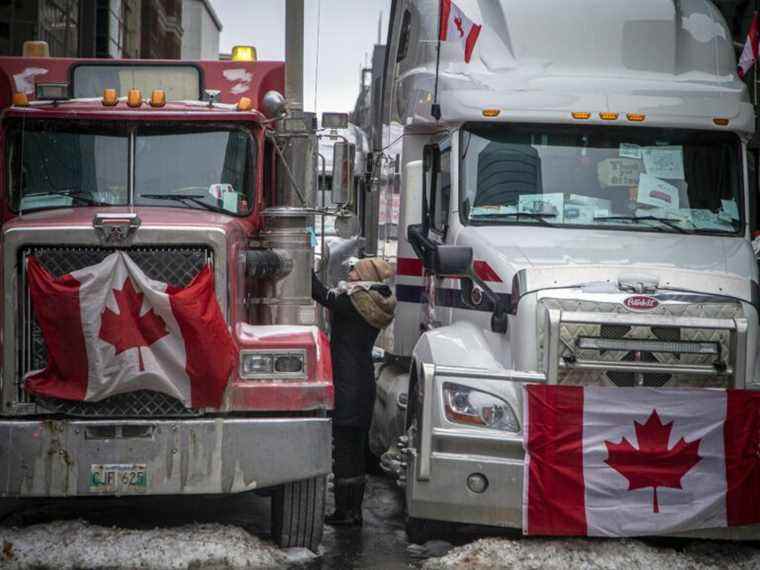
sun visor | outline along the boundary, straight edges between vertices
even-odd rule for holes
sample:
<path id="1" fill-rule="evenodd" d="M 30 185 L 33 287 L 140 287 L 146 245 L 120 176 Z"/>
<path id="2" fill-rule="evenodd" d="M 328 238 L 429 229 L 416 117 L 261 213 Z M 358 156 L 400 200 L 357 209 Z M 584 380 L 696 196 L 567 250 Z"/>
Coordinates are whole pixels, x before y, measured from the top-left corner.
<path id="1" fill-rule="evenodd" d="M 180 64 L 95 64 L 80 64 L 73 67 L 72 73 L 73 93 L 75 98 L 85 98 L 100 97 L 105 89 L 115 89 L 120 96 L 125 96 L 130 89 L 138 89 L 144 93 L 150 93 L 156 90 L 164 90 L 167 100 L 199 100 L 201 96 L 201 71 L 196 65 Z"/>

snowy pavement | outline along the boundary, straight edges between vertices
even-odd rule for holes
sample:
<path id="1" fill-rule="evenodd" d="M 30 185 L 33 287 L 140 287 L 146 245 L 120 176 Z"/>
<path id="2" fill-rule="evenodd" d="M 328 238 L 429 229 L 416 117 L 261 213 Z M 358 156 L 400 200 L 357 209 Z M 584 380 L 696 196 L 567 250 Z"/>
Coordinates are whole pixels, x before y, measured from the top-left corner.
<path id="1" fill-rule="evenodd" d="M 404 568 L 447 569 L 511 568 L 518 569 L 619 569 L 665 570 L 727 568 L 760 568 L 760 545 L 692 540 L 604 540 L 523 538 L 513 533 L 471 526 L 421 546 L 408 544 L 404 530 L 402 495 L 388 478 L 370 477 L 365 502 L 363 529 L 336 529 L 326 526 L 321 553 L 318 558 L 304 549 L 278 550 L 268 537 L 269 499 L 250 494 L 223 498 L 206 497 L 81 500 L 40 506 L 10 517 L 0 524 L 0 570 L 80 569 L 139 569 L 146 570 L 193 569 L 285 568 L 303 570 L 361 568 L 400 569 Z"/>
<path id="2" fill-rule="evenodd" d="M 214 524 L 203 524 L 145 530 L 111 528 L 89 524 L 81 520 L 70 521 L 59 521 L 22 528 L 0 528 L 0 542 L 3 546 L 0 565 L 3 569 L 52 568 L 64 570 L 86 568 L 130 569 L 137 568 L 176 569 L 195 569 L 226 568 L 233 569 L 286 567 L 287 555 L 239 527 Z"/>
<path id="3" fill-rule="evenodd" d="M 698 541 L 694 540 L 654 542 L 637 540 L 573 539 L 486 538 L 454 549 L 442 557 L 427 560 L 423 565 L 424 570 L 454 569 L 469 570 L 475 569 L 500 568 L 535 570 L 603 569 L 607 570 L 628 569 L 657 570 L 700 570 L 729 568 L 736 569 L 751 569 L 760 567 L 760 548 L 739 543 Z"/>

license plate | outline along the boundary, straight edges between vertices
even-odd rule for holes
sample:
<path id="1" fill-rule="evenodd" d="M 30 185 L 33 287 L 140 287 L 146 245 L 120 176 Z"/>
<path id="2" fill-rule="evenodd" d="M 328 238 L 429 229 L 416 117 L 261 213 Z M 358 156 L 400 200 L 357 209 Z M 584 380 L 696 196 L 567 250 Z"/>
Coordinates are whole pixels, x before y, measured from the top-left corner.
<path id="1" fill-rule="evenodd" d="M 147 488 L 147 472 L 145 464 L 92 464 L 90 469 L 89 488 L 91 492 L 124 494 L 144 492 Z"/>

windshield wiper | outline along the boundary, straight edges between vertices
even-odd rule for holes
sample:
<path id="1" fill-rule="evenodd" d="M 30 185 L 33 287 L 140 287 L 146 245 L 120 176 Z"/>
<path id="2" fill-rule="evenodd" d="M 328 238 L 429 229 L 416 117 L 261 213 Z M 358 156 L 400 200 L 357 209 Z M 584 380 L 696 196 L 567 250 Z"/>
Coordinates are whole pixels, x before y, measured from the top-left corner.
<path id="1" fill-rule="evenodd" d="M 109 206 L 111 204 L 93 199 L 90 194 L 77 190 L 65 190 L 61 191 L 53 191 L 23 195 L 22 198 L 33 198 L 59 196 L 68 197 L 90 206 Z M 36 209 L 39 207 L 33 207 L 31 208 L 24 208 L 27 209 Z M 43 208 L 47 206 L 39 206 Z"/>
<path id="2" fill-rule="evenodd" d="M 155 194 L 141 194 L 137 197 L 160 200 L 166 200 L 188 202 L 199 206 L 207 210 L 224 214 L 230 214 L 230 212 L 222 208 L 217 207 L 202 201 L 207 196 L 201 195 L 177 195 Z"/>
<path id="3" fill-rule="evenodd" d="M 670 228 L 682 233 L 688 234 L 693 232 L 677 225 L 678 220 L 667 218 L 648 215 L 649 216 L 624 216 L 621 215 L 617 216 L 607 216 L 595 217 L 593 221 L 603 221 L 624 220 L 637 222 L 644 221 L 655 221 L 663 224 Z"/>
<path id="4" fill-rule="evenodd" d="M 509 218 L 514 217 L 518 218 L 522 216 L 533 219 L 546 226 L 554 227 L 554 224 L 549 223 L 545 218 L 553 218 L 557 217 L 557 214 L 546 212 L 545 213 L 539 212 L 510 212 L 508 213 L 500 213 L 486 214 L 480 213 L 471 215 L 469 219 L 484 218 Z"/>

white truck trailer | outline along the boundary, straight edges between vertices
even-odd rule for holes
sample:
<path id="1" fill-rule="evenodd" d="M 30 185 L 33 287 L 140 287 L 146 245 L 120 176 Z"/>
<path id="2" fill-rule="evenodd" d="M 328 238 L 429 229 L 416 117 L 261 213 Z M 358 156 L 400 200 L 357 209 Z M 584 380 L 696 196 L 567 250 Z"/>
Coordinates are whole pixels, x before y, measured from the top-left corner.
<path id="1" fill-rule="evenodd" d="M 391 448 L 385 458 L 405 487 L 410 537 L 419 541 L 441 521 L 522 528 L 523 443 L 522 388 L 524 383 L 659 387 L 694 388 L 760 388 L 758 345 L 758 270 L 750 243 L 750 193 L 757 190 L 747 174 L 747 143 L 755 129 L 755 118 L 745 85 L 738 79 L 732 38 L 718 9 L 706 0 L 546 0 L 457 1 L 457 6 L 483 27 L 468 64 L 459 43 L 442 42 L 437 83 L 438 0 L 394 0 L 392 10 L 381 101 L 384 127 L 401 124 L 401 196 L 396 291 L 400 303 L 393 331 L 393 345 L 379 379 L 373 445 Z M 436 82 L 442 118 L 430 116 Z M 758 536 L 746 527 L 730 535 Z"/>

